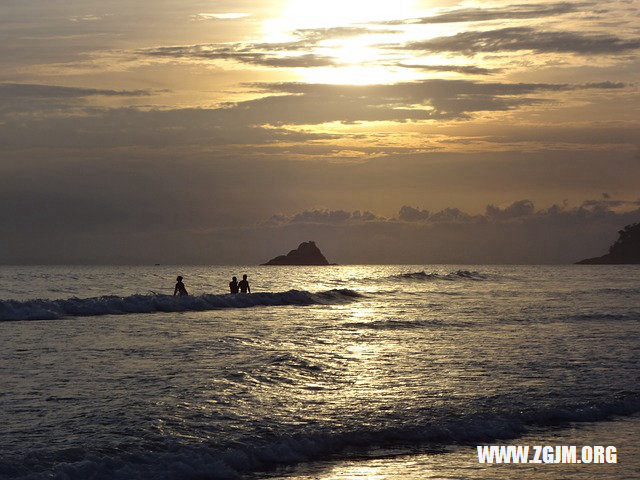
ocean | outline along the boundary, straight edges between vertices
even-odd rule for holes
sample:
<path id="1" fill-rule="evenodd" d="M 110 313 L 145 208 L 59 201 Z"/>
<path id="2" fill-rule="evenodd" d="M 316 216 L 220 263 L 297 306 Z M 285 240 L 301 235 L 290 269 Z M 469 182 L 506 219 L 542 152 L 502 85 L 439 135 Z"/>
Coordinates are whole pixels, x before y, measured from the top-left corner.
<path id="1" fill-rule="evenodd" d="M 1 266 L 0 271 L 0 479 L 321 479 L 640 478 L 640 266 L 600 266 L 371 265 L 315 267 L 216 266 Z M 476 445 L 578 445 L 614 445 L 617 449 L 617 464 L 561 464 L 491 465 L 478 463 Z M 252 294 L 227 295 L 229 279 L 248 274 Z M 171 297 L 176 276 L 182 275 L 190 297 Z"/>

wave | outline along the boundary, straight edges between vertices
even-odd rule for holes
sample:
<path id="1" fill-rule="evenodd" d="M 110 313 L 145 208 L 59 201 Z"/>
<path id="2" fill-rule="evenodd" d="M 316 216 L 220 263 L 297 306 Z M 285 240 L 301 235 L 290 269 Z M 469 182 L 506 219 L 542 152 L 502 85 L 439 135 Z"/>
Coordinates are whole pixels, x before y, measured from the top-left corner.
<path id="1" fill-rule="evenodd" d="M 620 295 L 625 295 L 632 296 L 640 294 L 640 288 L 636 287 L 603 287 L 603 288 L 588 290 L 578 290 L 571 292 L 573 296 L 574 295 L 585 295 L 590 296 L 607 294 Z"/>
<path id="2" fill-rule="evenodd" d="M 409 320 L 388 319 L 390 320 L 375 320 L 367 322 L 358 321 L 356 322 L 349 322 L 341 324 L 340 328 L 366 329 L 377 330 L 394 330 L 417 329 L 432 327 L 439 328 L 443 327 L 452 328 L 459 328 L 458 324 L 454 325 L 448 324 L 446 320 L 442 319 Z"/>
<path id="3" fill-rule="evenodd" d="M 640 320 L 640 311 L 629 311 L 625 312 L 613 313 L 596 312 L 568 315 L 559 317 L 559 320 L 568 322 L 573 321 L 595 321 L 599 322 L 606 321 L 618 321 L 631 320 L 636 321 Z M 557 320 L 556 318 L 551 320 Z"/>
<path id="4" fill-rule="evenodd" d="M 332 457 L 364 454 L 373 448 L 439 445 L 475 445 L 520 437 L 533 428 L 566 426 L 572 423 L 602 421 L 618 416 L 632 415 L 640 411 L 640 395 L 634 391 L 607 400 L 596 402 L 558 405 L 530 411 L 518 411 L 499 413 L 489 411 L 457 416 L 452 414 L 439 419 L 432 417 L 416 422 L 392 422 L 381 428 L 364 421 L 361 426 L 341 431 L 331 431 L 316 427 L 301 433 L 249 439 L 224 446 L 203 444 L 190 446 L 177 444 L 168 438 L 163 451 L 127 452 L 116 457 L 85 453 L 83 460 L 59 462 L 54 466 L 36 465 L 32 462 L 20 465 L 6 465 L 14 478 L 40 478 L 68 480 L 87 478 L 102 479 L 143 479 L 242 478 L 249 474 L 284 465 L 291 465 Z"/>
<path id="5" fill-rule="evenodd" d="M 388 279 L 413 280 L 421 281 L 438 280 L 453 281 L 463 279 L 474 280 L 478 281 L 487 279 L 488 275 L 480 273 L 476 271 L 460 270 L 446 274 L 432 273 L 426 273 L 425 271 L 395 274 L 384 278 Z"/>
<path id="6" fill-rule="evenodd" d="M 543 316 L 536 315 L 530 316 L 516 315 L 505 317 L 498 317 L 490 321 L 500 324 L 529 324 L 558 323 L 569 324 L 574 323 L 578 324 L 582 323 L 593 322 L 601 323 L 606 322 L 636 322 L 640 321 L 640 311 L 636 310 L 613 313 L 599 312 L 590 312 L 571 314 L 563 314 Z M 458 321 L 457 325 L 462 324 Z"/>
<path id="7" fill-rule="evenodd" d="M 316 293 L 298 290 L 291 290 L 284 292 L 273 292 L 246 294 L 206 294 L 194 296 L 178 297 L 166 295 L 133 295 L 124 297 L 116 296 L 105 296 L 89 298 L 73 298 L 61 300 L 48 300 L 40 299 L 23 301 L 11 300 L 0 301 L 0 321 L 39 320 L 49 320 L 70 317 L 168 312 L 201 311 L 236 308 L 246 308 L 260 306 L 276 306 L 299 305 L 332 304 L 348 302 L 362 296 L 353 290 L 345 289 L 334 289 Z"/>
<path id="8" fill-rule="evenodd" d="M 478 328 L 482 320 L 474 319 L 470 320 L 458 318 L 454 322 L 441 317 L 424 319 L 388 319 L 367 321 L 347 322 L 339 324 L 339 328 L 382 330 L 405 330 L 434 328 L 439 329 L 445 328 L 449 330 L 453 329 Z M 563 315 L 543 317 L 519 317 L 515 316 L 491 318 L 487 321 L 493 324 L 512 324 L 516 325 L 550 323 L 596 322 L 600 323 L 608 321 L 631 322 L 640 322 L 640 311 L 629 311 L 618 313 L 589 313 L 570 315 Z M 436 304 L 425 306 L 432 309 Z"/>

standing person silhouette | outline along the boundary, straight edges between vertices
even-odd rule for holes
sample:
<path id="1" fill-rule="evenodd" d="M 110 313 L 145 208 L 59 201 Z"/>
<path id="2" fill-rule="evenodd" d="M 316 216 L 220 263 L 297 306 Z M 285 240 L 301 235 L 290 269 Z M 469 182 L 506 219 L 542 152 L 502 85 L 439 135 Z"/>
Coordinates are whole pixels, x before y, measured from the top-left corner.
<path id="1" fill-rule="evenodd" d="M 241 293 L 251 293 L 249 283 L 247 280 L 247 274 L 243 275 L 243 280 L 239 282 L 238 286 L 240 289 Z"/>
<path id="2" fill-rule="evenodd" d="M 176 280 L 177 283 L 176 283 L 173 296 L 188 296 L 188 293 L 183 282 L 182 283 L 183 278 L 182 276 L 178 276 Z"/>
<path id="3" fill-rule="evenodd" d="M 232 281 L 229 283 L 230 291 L 231 294 L 237 294 L 239 291 L 239 287 L 237 279 L 238 278 L 234 276 L 233 278 L 232 276 Z"/>

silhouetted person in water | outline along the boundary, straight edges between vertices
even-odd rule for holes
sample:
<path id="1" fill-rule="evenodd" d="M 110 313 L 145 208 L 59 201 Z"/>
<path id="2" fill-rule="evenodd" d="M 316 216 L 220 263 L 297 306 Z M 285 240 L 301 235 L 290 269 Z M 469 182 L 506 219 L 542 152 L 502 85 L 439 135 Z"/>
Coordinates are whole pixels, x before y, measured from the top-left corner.
<path id="1" fill-rule="evenodd" d="M 239 282 L 238 286 L 240 289 L 241 293 L 251 293 L 249 283 L 247 280 L 247 274 L 243 275 L 243 280 Z"/>
<path id="2" fill-rule="evenodd" d="M 182 282 L 183 278 L 182 276 L 178 276 L 176 280 L 176 285 L 174 291 L 174 296 L 188 296 L 188 292 L 186 290 L 184 283 Z"/>
<path id="3" fill-rule="evenodd" d="M 230 291 L 231 294 L 237 294 L 239 291 L 239 285 L 237 279 L 238 278 L 234 276 L 233 278 L 232 276 L 232 281 L 229 283 Z"/>

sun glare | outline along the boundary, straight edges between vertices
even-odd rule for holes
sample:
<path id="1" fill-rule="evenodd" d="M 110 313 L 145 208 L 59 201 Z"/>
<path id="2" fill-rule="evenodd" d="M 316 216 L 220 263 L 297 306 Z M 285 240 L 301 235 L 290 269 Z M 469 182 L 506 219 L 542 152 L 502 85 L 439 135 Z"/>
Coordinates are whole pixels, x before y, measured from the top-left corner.
<path id="1" fill-rule="evenodd" d="M 396 0 L 392 2 L 380 0 L 325 0 L 321 2 L 311 2 L 307 0 L 289 0 L 279 17 L 269 21 L 268 27 L 290 31 L 302 28 L 325 28 L 363 22 L 368 22 L 406 18 L 415 14 L 416 0 Z"/>
<path id="2" fill-rule="evenodd" d="M 335 66 L 328 67 L 308 68 L 298 72 L 302 80 L 309 82 L 357 84 L 386 83 L 396 81 L 409 81 L 419 76 L 418 72 L 395 68 L 392 60 L 388 63 L 384 60 L 387 53 L 378 46 L 386 43 L 395 32 L 402 35 L 402 31 L 390 25 L 374 24 L 378 21 L 412 18 L 419 13 L 416 9 L 417 0 L 396 0 L 395 2 L 363 0 L 327 0 L 321 3 L 314 3 L 307 0 L 289 0 L 278 16 L 265 21 L 263 27 L 263 42 L 286 42 L 299 40 L 299 31 L 310 29 L 327 29 L 337 27 L 353 27 L 366 28 L 371 31 L 351 37 L 328 38 L 311 47 L 309 52 L 334 59 Z"/>
<path id="3" fill-rule="evenodd" d="M 338 67 L 307 69 L 301 73 L 301 78 L 305 81 L 311 83 L 355 85 L 360 85 L 381 84 L 402 81 L 411 81 L 420 78 L 420 74 L 411 70 L 400 71 L 382 66 L 360 65 Z"/>

